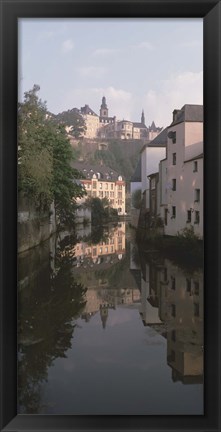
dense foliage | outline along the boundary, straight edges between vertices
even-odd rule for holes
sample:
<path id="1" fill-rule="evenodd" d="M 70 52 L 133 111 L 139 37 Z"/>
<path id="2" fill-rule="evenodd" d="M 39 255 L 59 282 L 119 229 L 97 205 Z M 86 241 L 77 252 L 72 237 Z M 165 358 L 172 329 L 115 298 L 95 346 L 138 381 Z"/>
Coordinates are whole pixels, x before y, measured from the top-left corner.
<path id="1" fill-rule="evenodd" d="M 106 222 L 111 219 L 116 219 L 118 218 L 118 214 L 116 209 L 112 208 L 109 203 L 107 198 L 100 199 L 97 197 L 93 198 L 89 198 L 87 201 L 88 208 L 89 206 L 91 210 L 91 218 L 92 226 L 98 226 Z"/>
<path id="2" fill-rule="evenodd" d="M 141 189 L 138 189 L 134 191 L 132 195 L 132 204 L 135 209 L 139 209 L 141 208 L 142 200 L 142 194 Z"/>
<path id="3" fill-rule="evenodd" d="M 85 121 L 84 120 L 82 116 L 76 108 L 73 108 L 73 109 L 65 111 L 53 116 L 56 121 L 67 126 L 71 127 L 70 131 L 68 132 L 75 138 L 79 138 L 83 136 L 86 129 Z"/>
<path id="4" fill-rule="evenodd" d="M 66 136 L 64 126 L 58 124 L 54 120 L 47 112 L 46 103 L 41 101 L 38 97 L 39 86 L 34 85 L 33 89 L 25 93 L 23 103 L 19 104 L 18 111 L 18 161 L 19 165 L 18 174 L 18 185 L 19 189 L 39 211 L 47 211 L 54 200 L 56 213 L 61 223 L 70 223 L 74 221 L 75 199 L 84 195 L 84 191 L 76 179 L 80 178 L 78 171 L 71 167 L 70 163 L 73 159 L 73 151 L 69 141 Z"/>
<path id="5" fill-rule="evenodd" d="M 135 170 L 137 163 L 139 159 L 141 146 L 140 142 L 136 143 L 135 142 L 135 146 L 126 142 L 126 143 L 119 140 L 111 140 L 108 144 L 108 150 L 96 150 L 94 156 L 94 160 L 96 163 L 102 161 L 103 164 L 109 167 L 124 176 L 127 182 L 129 182 Z"/>

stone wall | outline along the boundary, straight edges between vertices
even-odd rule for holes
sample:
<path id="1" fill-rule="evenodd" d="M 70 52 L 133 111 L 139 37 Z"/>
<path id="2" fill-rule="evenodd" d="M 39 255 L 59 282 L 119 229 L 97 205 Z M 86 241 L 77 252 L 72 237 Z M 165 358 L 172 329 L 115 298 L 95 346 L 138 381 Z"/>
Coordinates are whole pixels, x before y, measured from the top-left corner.
<path id="1" fill-rule="evenodd" d="M 49 238 L 56 230 L 55 213 L 53 203 L 51 206 L 50 211 L 44 214 L 37 212 L 35 208 L 24 197 L 19 195 L 18 200 L 18 237 L 17 241 L 18 247 L 18 253 L 23 252 L 34 247 L 38 245 Z"/>

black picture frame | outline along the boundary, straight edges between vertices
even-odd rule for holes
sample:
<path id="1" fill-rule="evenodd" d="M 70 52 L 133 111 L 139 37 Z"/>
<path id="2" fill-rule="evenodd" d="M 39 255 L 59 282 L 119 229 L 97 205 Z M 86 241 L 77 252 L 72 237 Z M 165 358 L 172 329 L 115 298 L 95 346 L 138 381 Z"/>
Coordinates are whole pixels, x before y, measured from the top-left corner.
<path id="1" fill-rule="evenodd" d="M 1 424 L 1 431 L 62 431 L 66 430 L 81 431 L 172 431 L 192 431 L 217 432 L 221 430 L 220 411 L 220 345 L 221 337 L 219 313 L 221 309 L 219 287 L 221 283 L 220 273 L 221 217 L 220 207 L 221 199 L 221 136 L 220 132 L 221 118 L 221 72 L 220 68 L 221 52 L 221 2 L 216 0 L 185 0 L 101 1 L 23 0 L 1 0 L 1 105 L 0 109 L 1 117 L 1 176 L 0 180 L 1 194 L 0 268 L 1 310 L 0 314 L 1 324 Z M 204 211 L 205 219 L 204 233 L 205 293 L 205 379 L 204 388 L 205 414 L 200 416 L 85 416 L 17 415 L 16 399 L 17 395 L 16 385 L 17 377 L 17 338 L 16 334 L 17 322 L 17 252 L 16 248 L 17 230 L 17 189 L 16 185 L 17 169 L 17 19 L 24 17 L 89 17 L 93 18 L 115 17 L 142 18 L 146 17 L 185 18 L 203 17 L 204 22 L 204 135 L 205 161 L 204 165 L 205 203 Z"/>

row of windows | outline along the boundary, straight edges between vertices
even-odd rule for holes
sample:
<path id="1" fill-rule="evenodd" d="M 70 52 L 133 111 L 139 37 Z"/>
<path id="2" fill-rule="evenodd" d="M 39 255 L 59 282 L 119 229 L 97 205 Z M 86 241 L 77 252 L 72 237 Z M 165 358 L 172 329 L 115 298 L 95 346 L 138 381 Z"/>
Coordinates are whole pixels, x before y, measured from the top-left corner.
<path id="1" fill-rule="evenodd" d="M 195 211 L 194 218 L 194 224 L 199 224 L 200 222 L 200 213 L 199 211 Z M 185 222 L 190 223 L 192 222 L 192 214 L 193 210 L 188 210 L 187 213 L 187 221 Z"/>
<path id="2" fill-rule="evenodd" d="M 194 224 L 199 224 L 200 222 L 200 213 L 199 211 L 195 211 L 195 213 L 192 209 L 188 210 L 187 211 L 187 221 L 185 222 L 190 223 L 192 222 L 192 213 L 194 212 Z M 172 211 L 171 218 L 174 219 L 176 218 L 176 206 L 172 206 Z M 166 211 L 167 213 L 167 210 Z M 165 216 L 166 218 L 166 215 Z"/>
<path id="3" fill-rule="evenodd" d="M 193 291 L 195 295 L 199 295 L 199 283 L 198 281 L 194 281 L 193 283 L 194 287 L 194 289 Z M 186 279 L 186 291 L 190 293 L 191 293 L 191 279 L 187 278 Z M 172 276 L 171 277 L 171 289 L 175 290 L 176 288 L 176 278 Z"/>
<path id="4" fill-rule="evenodd" d="M 113 183 L 109 184 L 111 183 L 105 183 L 105 189 L 107 190 L 109 187 L 110 184 L 111 190 L 114 190 L 114 185 Z M 95 181 L 92 182 L 92 187 L 93 189 L 97 189 L 97 182 Z M 102 189 L 103 189 L 104 185 L 104 183 L 99 183 L 99 188 Z M 122 185 L 118 185 L 118 190 L 122 190 Z M 90 184 L 88 182 L 87 186 L 88 190 L 90 188 Z"/>
<path id="5" fill-rule="evenodd" d="M 177 161 L 177 158 L 176 153 L 172 153 L 172 164 L 175 165 L 176 165 Z M 193 164 L 193 172 L 198 172 L 198 161 L 194 161 Z"/>
<path id="6" fill-rule="evenodd" d="M 99 192 L 99 197 L 101 198 L 105 198 L 103 197 L 110 198 L 108 197 L 113 198 L 114 198 L 114 192 L 104 191 L 106 192 L 100 191 Z"/>
<path id="7" fill-rule="evenodd" d="M 194 192 L 194 202 L 200 202 L 200 189 L 195 189 Z M 172 179 L 172 190 L 175 191 L 176 191 L 176 188 L 177 184 L 176 179 Z"/>

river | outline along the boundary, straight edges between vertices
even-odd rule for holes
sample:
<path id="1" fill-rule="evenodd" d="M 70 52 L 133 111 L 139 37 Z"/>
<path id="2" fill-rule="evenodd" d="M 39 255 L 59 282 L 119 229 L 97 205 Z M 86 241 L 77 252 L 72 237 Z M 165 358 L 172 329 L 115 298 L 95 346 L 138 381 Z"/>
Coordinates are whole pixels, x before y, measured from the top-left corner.
<path id="1" fill-rule="evenodd" d="M 134 233 L 124 221 L 92 232 L 89 226 L 80 230 L 76 234 L 62 233 L 28 252 L 20 254 L 18 260 L 18 414 L 121 415 L 204 415 L 203 398 L 203 269 L 178 264 L 167 258 L 139 250 L 134 240 Z"/>

